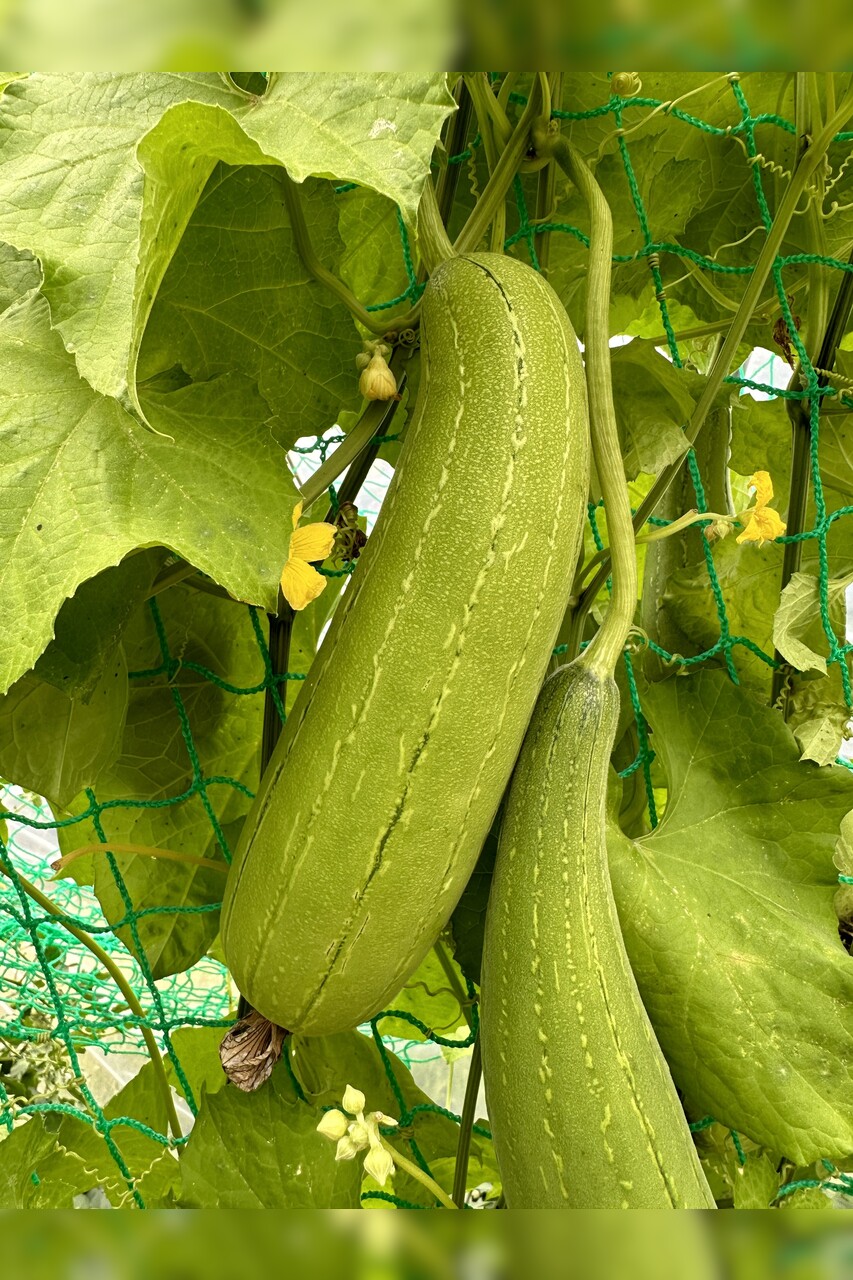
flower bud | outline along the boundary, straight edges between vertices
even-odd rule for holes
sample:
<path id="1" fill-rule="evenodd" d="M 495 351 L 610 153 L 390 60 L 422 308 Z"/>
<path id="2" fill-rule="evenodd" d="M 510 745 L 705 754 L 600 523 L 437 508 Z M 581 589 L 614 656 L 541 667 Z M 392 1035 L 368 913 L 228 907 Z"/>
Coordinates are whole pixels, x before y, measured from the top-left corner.
<path id="1" fill-rule="evenodd" d="M 377 352 L 371 359 L 369 363 L 362 373 L 359 382 L 359 390 L 366 399 L 371 401 L 391 399 L 396 393 L 397 389 L 395 377 L 383 356 Z"/>
<path id="2" fill-rule="evenodd" d="M 317 1132 L 333 1141 L 338 1141 L 346 1135 L 349 1122 L 346 1116 L 341 1111 L 334 1109 L 325 1113 L 317 1126 Z"/>
<path id="3" fill-rule="evenodd" d="M 365 1103 L 365 1096 L 361 1091 L 347 1084 L 342 1101 L 343 1109 L 351 1115 L 356 1115 L 364 1111 Z"/>

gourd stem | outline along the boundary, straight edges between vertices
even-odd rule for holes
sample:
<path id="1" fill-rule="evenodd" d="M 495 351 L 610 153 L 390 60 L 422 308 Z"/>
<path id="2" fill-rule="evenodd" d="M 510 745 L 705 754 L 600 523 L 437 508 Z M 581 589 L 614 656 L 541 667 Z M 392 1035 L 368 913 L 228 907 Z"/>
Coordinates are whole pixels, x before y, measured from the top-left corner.
<path id="1" fill-rule="evenodd" d="M 458 1208 L 463 1208 L 465 1202 L 467 1174 L 474 1117 L 482 1073 L 481 1044 L 478 1036 L 474 1044 L 460 1122 L 460 1128 L 457 1146 L 453 1191 L 453 1201 Z"/>
<path id="2" fill-rule="evenodd" d="M 415 324 L 417 308 L 413 308 L 402 316 L 389 323 L 367 311 L 344 282 L 336 276 L 321 263 L 314 252 L 301 204 L 297 187 L 284 168 L 278 172 L 296 246 L 303 264 L 312 276 L 337 296 L 348 308 L 356 320 L 372 333 L 383 334 L 391 328 L 405 329 Z"/>
<path id="3" fill-rule="evenodd" d="M 456 254 L 443 223 L 431 177 L 427 174 L 418 210 L 418 226 L 421 255 L 430 274 L 443 262 Z"/>
<path id="4" fill-rule="evenodd" d="M 139 1019 L 140 1030 L 145 1041 L 157 1083 L 163 1098 L 171 1131 L 176 1138 L 183 1137 L 161 1054 L 153 1034 L 146 1022 L 146 1015 L 127 979 L 108 953 L 85 931 L 69 922 L 64 913 L 45 895 L 23 876 L 0 860 L 0 871 L 19 887 L 40 907 L 50 915 L 61 920 L 66 930 L 88 949 L 112 978 L 134 1016 Z"/>
<path id="5" fill-rule="evenodd" d="M 611 555 L 613 588 L 610 604 L 601 626 L 579 661 L 601 677 L 612 676 L 630 630 L 636 608 L 638 584 L 634 531 L 613 401 L 608 324 L 613 236 L 612 217 L 605 197 L 581 154 L 564 138 L 536 127 L 534 131 L 534 145 L 541 156 L 550 153 L 577 187 L 590 213 L 590 240 L 587 301 L 584 330 L 585 360 L 593 456 L 604 501 Z"/>
<path id="6" fill-rule="evenodd" d="M 740 304 L 723 343 L 706 380 L 703 393 L 685 430 L 686 441 L 691 446 L 696 439 L 730 368 L 736 351 L 759 301 L 760 293 L 772 269 L 801 196 L 824 159 L 828 146 L 853 114 L 853 88 L 845 94 L 839 107 L 828 120 L 794 171 L 750 277 Z M 656 509 L 663 495 L 679 473 L 682 463 L 681 457 L 661 471 L 634 516 L 634 528 L 639 529 Z M 609 565 L 606 560 L 599 572 L 585 590 L 576 607 L 582 621 L 609 575 Z"/>
<path id="7" fill-rule="evenodd" d="M 434 1195 L 437 1200 L 446 1208 L 455 1210 L 457 1207 L 438 1184 L 427 1174 L 411 1161 L 404 1156 L 384 1138 L 380 1135 L 382 1145 L 392 1157 L 396 1165 L 418 1181 Z"/>

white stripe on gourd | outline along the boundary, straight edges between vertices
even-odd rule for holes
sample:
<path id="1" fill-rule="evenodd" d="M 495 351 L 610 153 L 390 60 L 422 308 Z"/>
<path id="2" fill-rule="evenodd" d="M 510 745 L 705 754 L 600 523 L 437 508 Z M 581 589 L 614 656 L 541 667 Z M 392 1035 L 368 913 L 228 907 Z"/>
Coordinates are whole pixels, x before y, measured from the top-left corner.
<path id="1" fill-rule="evenodd" d="M 354 1026 L 383 1007 L 416 967 L 449 917 L 468 879 L 510 774 L 553 646 L 573 577 L 588 490 L 588 429 L 583 372 L 574 334 L 556 294 L 530 267 L 503 255 L 481 254 L 449 259 L 434 272 L 423 297 L 421 387 L 402 456 L 374 531 L 277 746 L 245 826 L 228 881 L 222 915 L 224 952 L 240 989 L 260 1012 L 290 1030 L 321 1035 Z"/>
<path id="2" fill-rule="evenodd" d="M 543 686 L 508 792 L 487 913 L 482 968 L 481 1038 L 488 1110 L 508 1208 L 715 1208 L 669 1071 L 642 1004 L 622 940 L 607 868 L 604 824 L 608 769 L 620 707 L 617 686 L 576 662 L 554 673 Z"/>

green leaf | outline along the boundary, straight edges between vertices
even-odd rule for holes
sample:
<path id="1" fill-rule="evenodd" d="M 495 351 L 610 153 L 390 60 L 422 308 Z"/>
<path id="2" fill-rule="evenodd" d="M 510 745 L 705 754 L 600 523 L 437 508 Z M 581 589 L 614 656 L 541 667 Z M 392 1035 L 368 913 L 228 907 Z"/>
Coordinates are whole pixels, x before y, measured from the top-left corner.
<path id="1" fill-rule="evenodd" d="M 838 756 L 843 741 L 850 736 L 849 726 L 851 711 L 838 696 L 832 698 L 830 681 L 809 682 L 809 694 L 808 701 L 795 695 L 790 704 L 792 713 L 789 717 L 789 724 L 801 750 L 801 759 L 822 766 L 833 764 Z M 826 684 L 825 699 L 821 697 L 821 687 Z"/>
<path id="2" fill-rule="evenodd" d="M 788 663 L 799 671 L 816 671 L 823 676 L 827 673 L 826 659 L 818 649 L 828 649 L 828 641 L 822 624 L 819 581 L 814 575 L 797 572 L 793 575 L 783 591 L 773 624 L 773 640 L 776 647 Z M 836 638 L 844 635 L 846 616 L 846 594 L 850 579 L 829 580 L 827 587 L 827 603 L 829 616 Z"/>
<path id="3" fill-rule="evenodd" d="M 268 1080 L 251 1095 L 233 1088 L 221 1089 L 212 1096 L 204 1095 L 198 1118 L 181 1157 L 181 1187 L 178 1201 L 183 1208 L 252 1209 L 269 1208 L 358 1208 L 362 1173 L 359 1161 L 335 1161 L 334 1145 L 315 1131 L 323 1112 L 298 1101 L 283 1063 L 279 1065 Z"/>
<path id="4" fill-rule="evenodd" d="M 698 390 L 701 380 L 698 374 L 678 368 L 657 352 L 652 343 L 636 340 L 611 352 L 611 364 L 616 415 L 623 441 L 623 453 L 627 477 L 632 480 L 641 472 L 656 473 L 682 456 L 688 448 L 683 429 L 694 408 L 693 390 Z"/>
<path id="5" fill-rule="evenodd" d="M 765 1147 L 800 1162 L 853 1152 L 853 1129 L 848 1102 L 853 1072 L 853 962 L 840 942 L 833 900 L 837 886 L 832 854 L 841 819 L 853 803 L 853 781 L 844 770 L 822 770 L 800 763 L 794 739 L 780 716 L 733 685 L 723 673 L 706 670 L 693 677 L 660 682 L 643 692 L 643 705 L 666 765 L 670 794 L 664 820 L 650 835 L 633 842 L 612 829 L 609 844 L 614 890 L 628 953 L 649 1015 L 690 1114 L 710 1115 Z"/>
<path id="6" fill-rule="evenodd" d="M 364 186 L 336 195 L 339 232 L 345 249 L 340 261 L 340 275 L 363 305 L 386 303 L 401 294 L 410 286 L 404 258 L 397 209 L 391 201 Z"/>
<path id="7" fill-rule="evenodd" d="M 770 1207 L 778 1191 L 781 1180 L 773 1160 L 763 1153 L 749 1153 L 746 1163 L 742 1165 L 738 1162 L 731 1178 L 735 1210 L 766 1209 Z"/>
<path id="8" fill-rule="evenodd" d="M 165 550 L 154 548 L 128 556 L 120 565 L 106 569 L 81 585 L 72 597 L 63 604 L 56 619 L 54 638 L 35 664 L 34 674 L 71 697 L 89 699 L 110 660 L 114 661 L 116 649 L 132 614 L 147 596 L 154 579 L 166 556 Z"/>
<path id="9" fill-rule="evenodd" d="M 170 439 L 143 429 L 115 403 L 95 394 L 81 379 L 52 326 L 45 298 L 35 295 L 6 311 L 0 318 L 0 357 L 8 371 L 0 391 L 0 475 L 5 491 L 15 496 L 0 512 L 0 576 L 8 634 L 0 662 L 0 692 L 31 668 L 52 637 L 53 622 L 62 604 L 85 581 L 138 547 L 166 545 L 222 584 L 234 596 L 274 608 L 281 568 L 286 556 L 295 491 L 284 453 L 275 446 L 264 423 L 269 411 L 248 380 L 237 374 L 146 400 L 151 419 Z"/>
<path id="10" fill-rule="evenodd" d="M 465 1021 L 465 1015 L 458 999 L 451 988 L 446 974 L 433 948 L 427 955 L 401 991 L 388 1002 L 388 1008 L 409 1013 L 418 1018 L 431 1030 L 444 1037 L 451 1036 Z M 381 1035 L 421 1041 L 426 1038 L 416 1026 L 402 1019 L 383 1018 L 380 1024 Z M 461 986 L 462 979 L 457 969 L 457 975 Z"/>
<path id="11" fill-rule="evenodd" d="M 325 73 L 297 72 L 277 77 L 262 98 L 249 97 L 228 86 L 217 73 L 105 73 L 32 75 L 9 86 L 2 98 L 3 122 L 0 165 L 0 238 L 41 258 L 54 322 L 68 348 L 76 353 L 80 371 L 99 392 L 133 397 L 135 357 L 150 305 L 198 197 L 218 158 L 232 164 L 282 163 L 298 183 L 315 173 L 368 185 L 400 205 L 411 227 L 432 151 L 453 102 L 443 74 L 343 73 L 331 85 Z"/>
<path id="12" fill-rule="evenodd" d="M 263 676 L 262 664 L 248 612 L 236 604 L 184 586 L 176 586 L 159 596 L 160 614 L 171 653 L 185 664 L 169 682 L 165 675 L 133 680 L 121 753 L 112 768 L 100 776 L 97 793 L 100 802 L 131 797 L 138 802 L 177 800 L 193 788 L 193 765 L 174 698 L 179 695 L 192 737 L 193 750 L 204 777 L 233 778 L 252 791 L 257 783 L 264 695 L 257 693 L 239 695 L 226 691 L 186 664 L 192 663 L 239 688 L 254 688 Z M 135 911 L 158 907 L 166 911 L 145 916 L 136 923 L 140 939 L 156 978 L 187 969 L 204 954 L 218 931 L 218 911 L 172 913 L 167 908 L 206 907 L 221 902 L 226 876 L 210 869 L 117 851 L 115 858 Z M 104 834 L 112 840 L 171 850 L 224 861 L 224 853 L 199 794 L 180 803 L 150 807 L 118 806 L 102 815 Z M 231 854 L 251 800 L 243 791 L 224 782 L 211 786 L 207 796 Z M 137 613 L 125 632 L 131 670 L 155 670 L 162 662 L 159 640 L 147 607 Z M 126 917 L 127 906 L 104 853 L 93 857 L 95 891 L 108 920 L 114 924 Z M 88 821 L 61 828 L 59 837 L 63 854 L 100 838 Z M 130 950 L 136 950 L 129 927 L 123 926 L 119 934 Z M 82 797 L 75 803 L 74 812 L 83 812 L 89 803 Z"/>
<path id="13" fill-rule="evenodd" d="M 335 421 L 340 408 L 360 404 L 355 357 L 361 347 L 349 310 L 331 291 L 309 281 L 292 233 L 277 168 L 216 166 L 159 288 L 142 344 L 138 373 L 143 380 L 179 365 L 197 382 L 231 370 L 253 377 L 271 410 L 270 428 L 277 443 L 288 449 L 299 437 L 323 431 Z M 335 196 L 329 183 L 310 179 L 297 191 L 316 255 L 334 269 L 341 252 Z"/>
<path id="14" fill-rule="evenodd" d="M 734 535 L 712 545 L 713 561 L 722 595 L 730 635 L 747 637 L 771 658 L 773 653 L 772 624 L 779 596 L 783 547 L 776 544 L 738 544 Z M 707 567 L 702 563 L 671 574 L 664 596 L 664 602 L 693 646 L 692 653 L 703 652 L 714 647 L 721 637 L 721 623 L 715 597 L 711 590 Z M 733 648 L 733 659 L 740 678 L 757 693 L 764 693 L 769 687 L 771 668 L 766 662 L 744 646 Z M 690 536 L 698 539 L 703 536 L 698 526 Z"/>
<path id="15" fill-rule="evenodd" d="M 62 809 L 85 787 L 94 785 L 103 771 L 115 761 L 119 753 L 128 702 L 127 668 L 123 652 L 120 647 L 88 697 L 71 697 L 32 674 L 24 675 L 0 701 L 0 773 L 10 781 L 42 795 L 57 808 Z"/>
<path id="16" fill-rule="evenodd" d="M 773 628 L 773 641 L 783 658 L 799 671 L 816 671 L 823 675 L 827 672 L 826 659 L 802 641 L 802 633 L 812 627 L 816 615 L 820 617 L 820 584 L 815 576 L 795 572 L 781 594 L 780 604 L 774 617 Z"/>
<path id="17" fill-rule="evenodd" d="M 225 1085 L 226 1079 L 219 1056 L 219 1046 L 228 1028 L 221 1027 L 184 1027 L 173 1032 L 171 1038 L 173 1047 L 196 1100 L 200 1099 L 203 1090 L 209 1097 Z M 170 1059 L 166 1055 L 164 1063 L 169 1082 L 176 1091 L 182 1091 L 175 1069 Z"/>
<path id="18" fill-rule="evenodd" d="M 131 1176 L 130 1186 L 103 1135 L 91 1125 L 71 1116 L 64 1116 L 58 1130 L 58 1140 L 62 1147 L 72 1152 L 84 1162 L 89 1177 L 85 1189 L 100 1186 L 114 1208 L 134 1207 L 133 1190 L 137 1192 L 147 1207 L 153 1208 L 166 1201 L 178 1179 L 179 1167 L 174 1151 L 158 1137 L 152 1137 L 135 1126 L 141 1123 L 163 1138 L 168 1138 L 168 1115 L 164 1098 L 149 1061 L 104 1107 L 105 1119 L 115 1122 L 110 1130 L 110 1137 Z"/>
<path id="19" fill-rule="evenodd" d="M 36 1115 L 0 1140 L 0 1209 L 70 1208 L 75 1194 L 87 1189 L 91 1182 L 79 1158 L 58 1151 L 56 1134 L 46 1128 L 43 1116 Z"/>

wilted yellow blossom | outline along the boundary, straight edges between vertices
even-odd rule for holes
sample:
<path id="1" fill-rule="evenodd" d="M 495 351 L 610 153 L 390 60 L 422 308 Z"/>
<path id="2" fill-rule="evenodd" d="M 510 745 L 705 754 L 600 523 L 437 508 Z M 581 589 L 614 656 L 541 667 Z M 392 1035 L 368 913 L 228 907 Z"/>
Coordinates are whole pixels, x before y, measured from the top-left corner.
<path id="1" fill-rule="evenodd" d="M 297 529 L 304 505 L 300 501 L 293 510 L 293 531 L 289 545 L 288 558 L 281 576 L 281 587 L 284 597 L 294 610 L 300 611 L 321 594 L 326 585 L 326 579 L 315 570 L 309 562 L 325 560 L 330 555 L 336 534 L 335 526 L 327 523 L 313 523 Z"/>
<path id="2" fill-rule="evenodd" d="M 754 542 L 760 546 L 767 541 L 771 541 L 786 532 L 786 526 L 777 512 L 767 505 L 773 499 L 773 487 L 770 475 L 767 471 L 756 471 L 751 478 L 749 486 L 755 489 L 755 506 L 744 512 L 740 518 L 746 522 L 743 530 L 737 537 L 737 543 Z"/>

